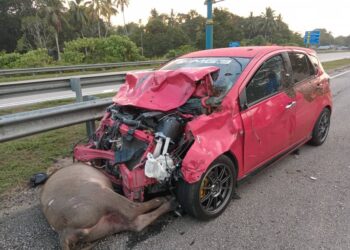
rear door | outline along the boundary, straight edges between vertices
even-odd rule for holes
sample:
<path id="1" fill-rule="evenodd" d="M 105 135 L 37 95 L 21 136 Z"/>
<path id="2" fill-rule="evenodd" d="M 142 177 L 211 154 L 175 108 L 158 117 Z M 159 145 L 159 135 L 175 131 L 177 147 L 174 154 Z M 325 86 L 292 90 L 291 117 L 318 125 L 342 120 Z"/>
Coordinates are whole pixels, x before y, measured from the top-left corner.
<path id="1" fill-rule="evenodd" d="M 241 115 L 245 130 L 244 145 L 244 163 L 245 173 L 249 172 L 288 148 L 295 129 L 295 98 L 287 93 L 286 89 L 288 74 L 286 68 L 285 59 L 288 55 L 277 54 L 266 60 L 260 67 L 254 75 L 243 91 L 240 96 L 240 101 L 242 104 L 242 99 L 246 98 L 246 107 L 241 111 Z"/>
<path id="2" fill-rule="evenodd" d="M 291 52 L 288 53 L 292 70 L 292 79 L 293 87 L 296 98 L 296 128 L 295 133 L 293 139 L 292 137 L 293 144 L 299 143 L 309 136 L 312 130 L 316 116 L 318 116 L 316 109 L 317 104 L 315 100 L 316 99 L 317 91 L 319 80 L 316 74 L 316 70 L 305 53 L 299 52 Z"/>

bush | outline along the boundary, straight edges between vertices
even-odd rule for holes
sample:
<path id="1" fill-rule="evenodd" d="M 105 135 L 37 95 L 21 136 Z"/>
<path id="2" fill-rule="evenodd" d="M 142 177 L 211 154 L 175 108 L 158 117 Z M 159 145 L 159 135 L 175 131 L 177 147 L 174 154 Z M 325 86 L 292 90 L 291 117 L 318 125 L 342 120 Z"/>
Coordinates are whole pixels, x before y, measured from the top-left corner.
<path id="1" fill-rule="evenodd" d="M 82 38 L 71 41 L 65 43 L 65 47 L 63 55 L 63 59 L 65 63 L 103 63 L 116 62 L 131 61 L 140 60 L 141 58 L 139 51 L 135 43 L 131 41 L 128 37 L 115 35 L 105 38 Z"/>
<path id="2" fill-rule="evenodd" d="M 167 58 L 173 58 L 189 53 L 197 50 L 196 48 L 190 45 L 183 45 L 179 47 L 180 48 L 169 50 L 168 53 L 164 56 Z"/>
<path id="3" fill-rule="evenodd" d="M 13 68 L 17 61 L 20 59 L 21 55 L 22 54 L 16 53 L 11 53 L 5 54 L 7 53 L 1 53 L 0 56 L 0 67 L 1 69 L 8 68 Z"/>
<path id="4" fill-rule="evenodd" d="M 3 54 L 2 52 L 0 55 L 0 68 L 24 68 L 39 67 L 43 67 L 52 64 L 53 60 L 48 54 L 46 49 L 38 49 L 36 50 L 30 51 L 26 54 L 12 53 Z"/>
<path id="5" fill-rule="evenodd" d="M 47 50 L 45 49 L 36 49 L 38 50 L 34 50 L 27 52 L 27 53 L 20 56 L 19 60 L 16 61 L 14 67 L 17 68 L 29 68 L 44 67 L 49 65 L 53 63 L 53 58 L 49 56 Z"/>
<path id="6" fill-rule="evenodd" d="M 66 51 L 66 52 L 62 54 L 62 57 L 63 63 L 74 64 L 79 64 L 83 63 L 84 59 L 84 54 L 80 52 L 74 51 Z"/>

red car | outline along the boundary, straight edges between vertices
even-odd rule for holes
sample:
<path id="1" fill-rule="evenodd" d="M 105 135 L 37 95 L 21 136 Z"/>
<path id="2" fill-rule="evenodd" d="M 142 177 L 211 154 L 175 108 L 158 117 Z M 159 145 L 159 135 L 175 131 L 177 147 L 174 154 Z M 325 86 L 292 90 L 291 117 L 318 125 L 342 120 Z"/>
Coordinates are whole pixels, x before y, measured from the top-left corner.
<path id="1" fill-rule="evenodd" d="M 176 196 L 183 209 L 192 216 L 204 220 L 216 217 L 223 212 L 231 200 L 237 181 L 263 166 L 296 149 L 307 142 L 316 146 L 321 145 L 326 139 L 329 130 L 332 104 L 328 75 L 324 71 L 313 50 L 295 47 L 266 46 L 268 47 L 246 47 L 217 49 L 194 52 L 175 59 L 156 71 L 127 74 L 125 83 L 114 98 L 114 104 L 108 108 L 95 134 L 87 144 L 75 146 L 74 155 L 77 160 L 87 162 L 101 169 L 114 183 L 116 191 L 124 195 L 131 200 L 142 201 L 162 192 L 170 192 Z"/>

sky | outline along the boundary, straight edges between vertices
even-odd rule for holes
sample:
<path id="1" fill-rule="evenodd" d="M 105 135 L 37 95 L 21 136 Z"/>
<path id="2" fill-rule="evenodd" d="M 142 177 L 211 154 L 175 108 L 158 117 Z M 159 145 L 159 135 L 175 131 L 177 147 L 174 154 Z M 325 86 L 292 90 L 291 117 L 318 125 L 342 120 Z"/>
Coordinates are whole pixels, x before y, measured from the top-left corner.
<path id="1" fill-rule="evenodd" d="M 215 4 L 215 7 L 221 7 L 226 8 L 233 13 L 247 18 L 252 10 L 254 15 L 260 15 L 269 5 L 278 14 L 282 14 L 283 19 L 289 26 L 291 30 L 304 34 L 305 31 L 312 30 L 316 28 L 325 28 L 331 31 L 333 35 L 337 36 L 342 35 L 346 36 L 350 35 L 350 0 L 336 0 L 326 1 L 304 0 L 245 0 L 241 1 L 233 0 L 227 0 Z M 170 13 L 171 9 L 176 13 L 187 13 L 192 8 L 202 15 L 206 17 L 206 7 L 203 0 L 130 0 L 129 6 L 125 11 L 126 22 L 138 22 L 140 18 L 144 24 L 147 22 L 151 9 L 156 8 L 159 13 Z M 121 13 L 111 19 L 114 25 L 122 25 L 123 21 Z"/>

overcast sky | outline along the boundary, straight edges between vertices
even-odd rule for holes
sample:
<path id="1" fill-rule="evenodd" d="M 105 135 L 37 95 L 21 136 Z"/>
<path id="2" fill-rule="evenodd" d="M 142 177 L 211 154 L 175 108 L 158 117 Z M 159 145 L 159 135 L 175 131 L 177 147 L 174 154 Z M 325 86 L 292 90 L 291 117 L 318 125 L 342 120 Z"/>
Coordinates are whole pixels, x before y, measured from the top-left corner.
<path id="1" fill-rule="evenodd" d="M 265 8 L 269 6 L 276 11 L 276 14 L 282 14 L 284 20 L 292 30 L 304 34 L 305 31 L 317 28 L 325 28 L 331 31 L 336 36 L 343 35 L 347 36 L 350 35 L 350 0 L 336 0 L 326 1 L 304 0 L 227 0 L 214 5 L 218 7 L 225 7 L 235 14 L 246 17 L 253 11 L 254 15 L 259 15 Z M 182 12 L 186 14 L 189 10 L 194 9 L 205 17 L 206 15 L 206 7 L 203 0 L 130 0 L 129 7 L 125 10 L 126 22 L 138 22 L 139 19 L 146 23 L 152 8 L 156 8 L 161 13 L 170 13 L 172 8 L 176 13 Z M 122 15 L 120 14 L 112 19 L 114 24 L 122 24 Z"/>

